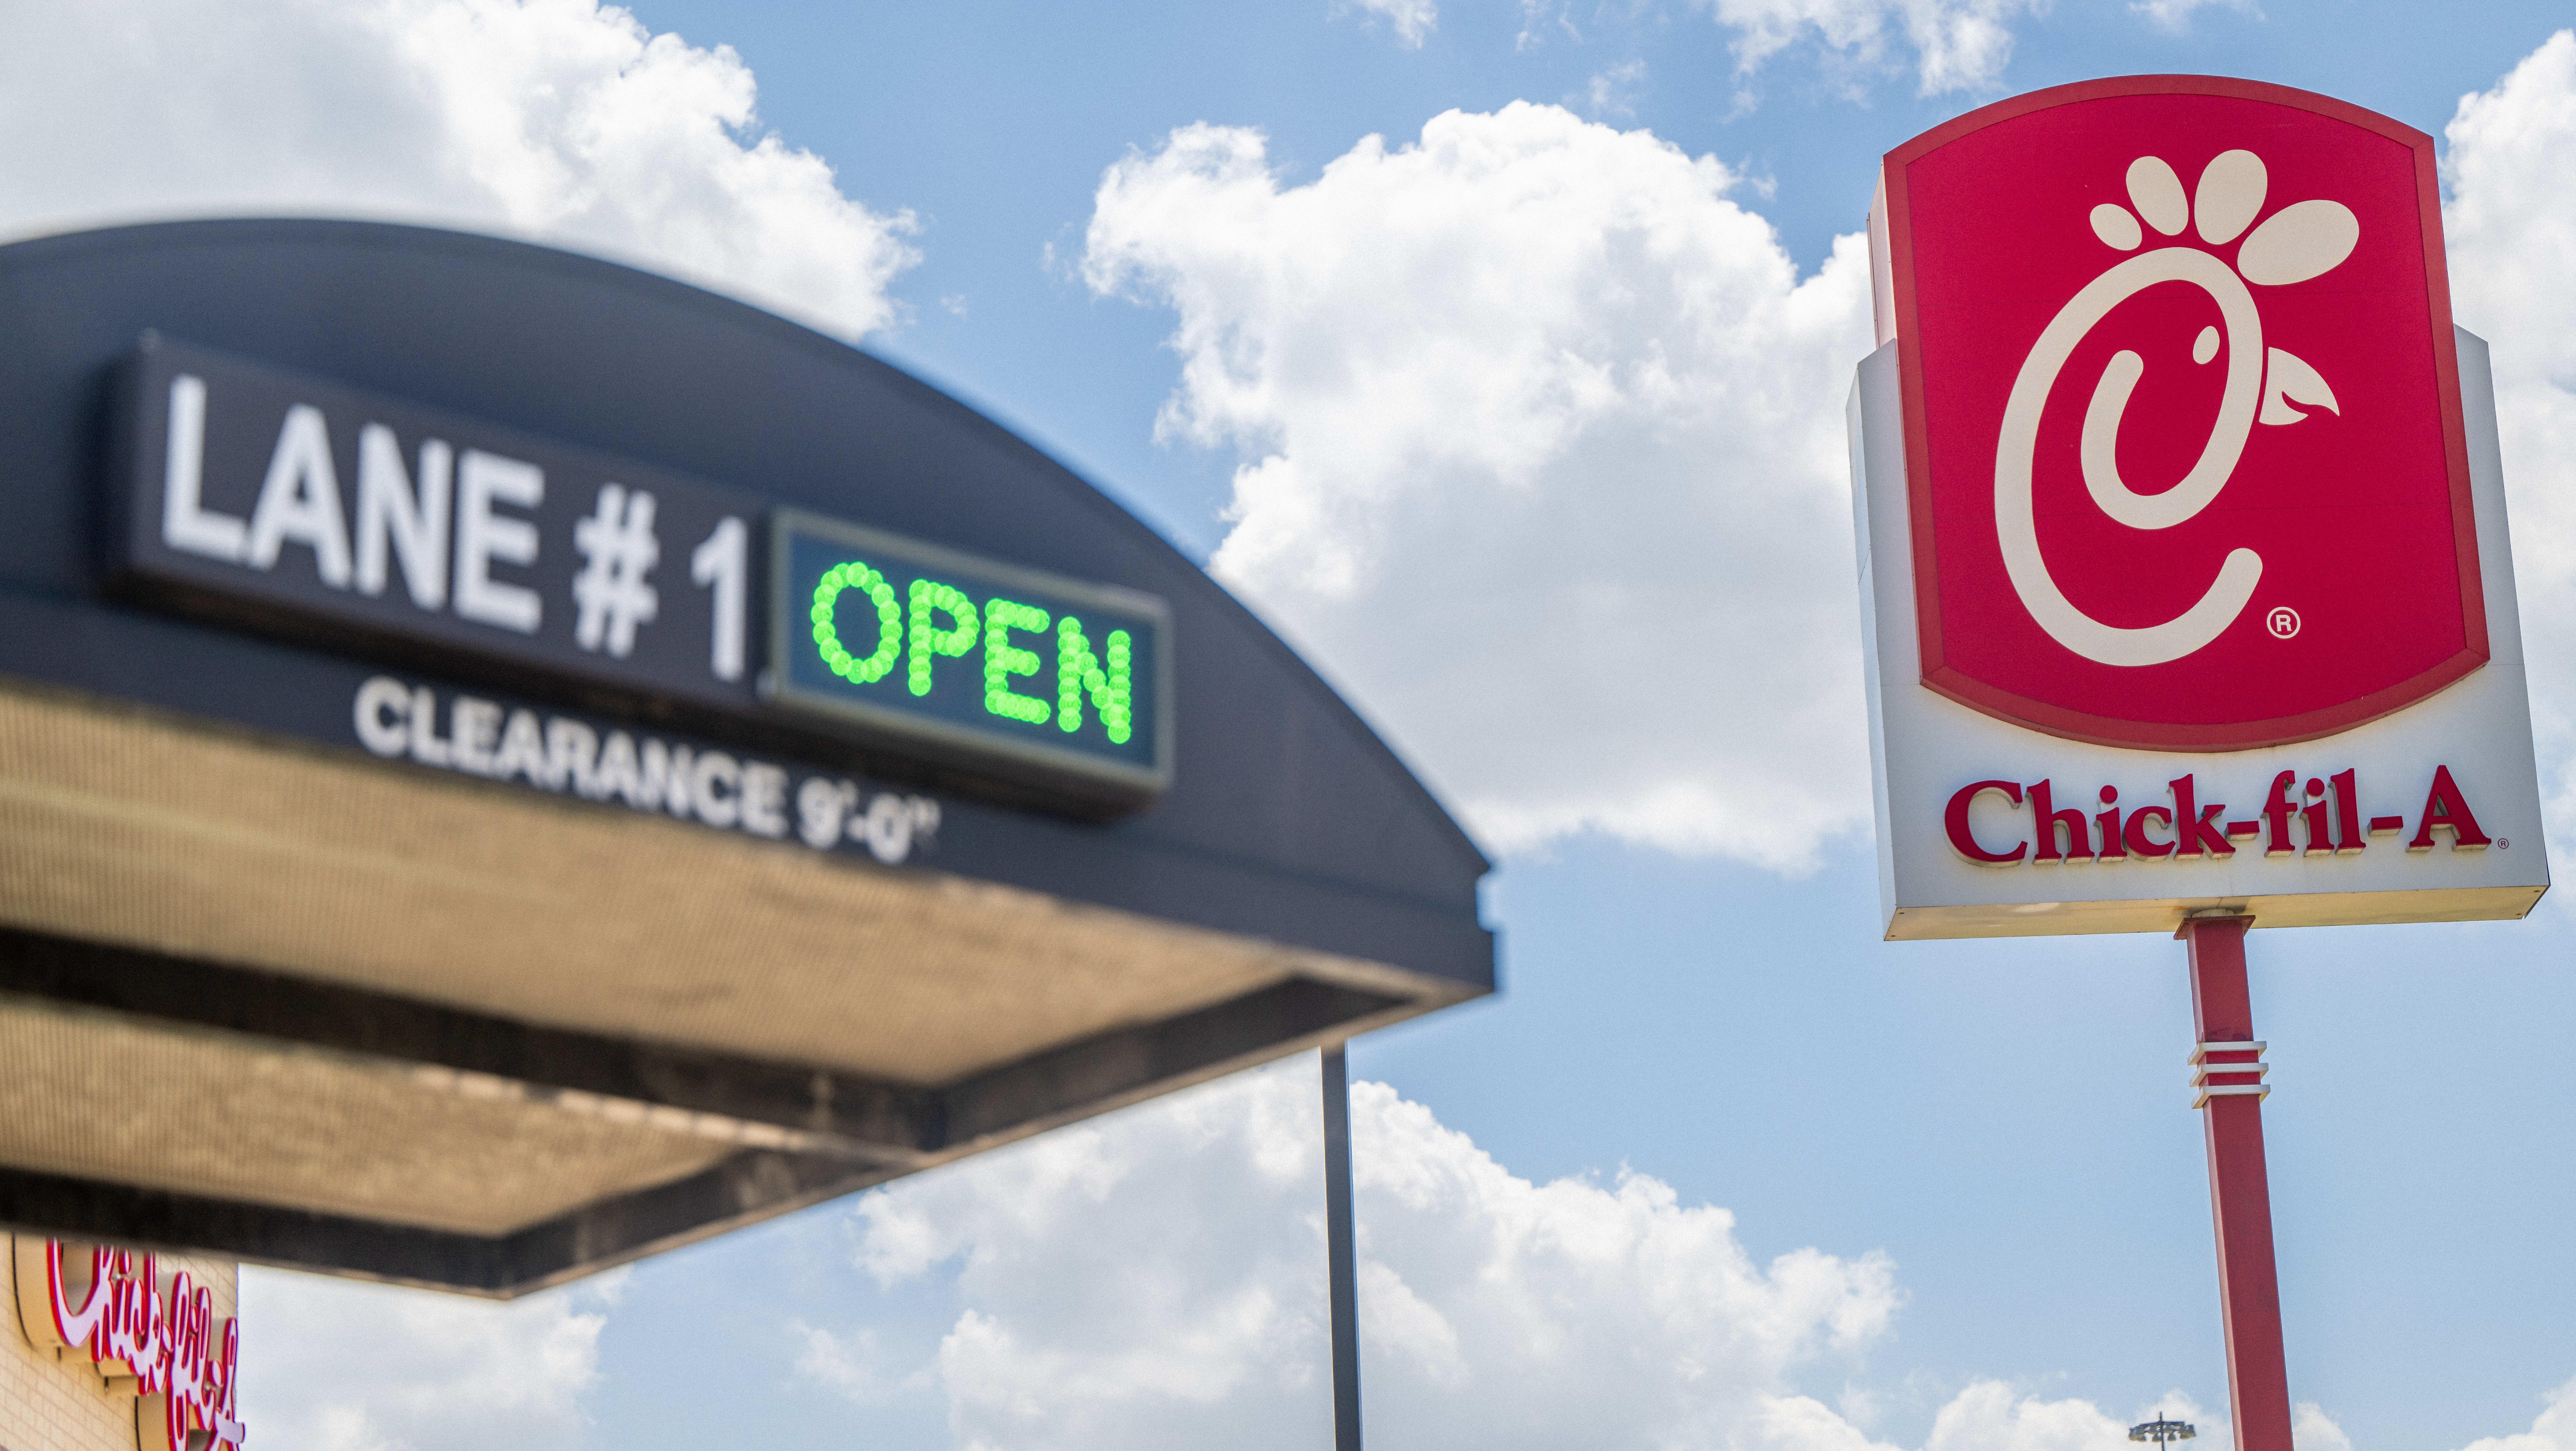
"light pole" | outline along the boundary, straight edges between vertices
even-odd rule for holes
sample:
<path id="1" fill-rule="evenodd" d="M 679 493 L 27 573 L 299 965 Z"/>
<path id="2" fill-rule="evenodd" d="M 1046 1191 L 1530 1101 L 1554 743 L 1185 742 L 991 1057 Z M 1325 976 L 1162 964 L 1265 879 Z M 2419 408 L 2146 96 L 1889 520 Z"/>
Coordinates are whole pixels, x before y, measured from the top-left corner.
<path id="1" fill-rule="evenodd" d="M 2127 1438 L 2134 1442 L 2152 1442 L 2161 1446 L 2171 1442 L 2190 1439 L 2196 1437 L 2196 1428 L 2187 1422 L 2164 1418 L 2160 1412 L 2157 1419 L 2130 1427 Z"/>
<path id="2" fill-rule="evenodd" d="M 1361 1416 L 1356 1314 L 1355 1252 L 1349 1131 L 1347 1068 L 1344 1044 L 1334 1043 L 1321 1050 L 1321 1073 L 1326 1188 L 1329 1313 L 1336 1451 L 1362 1451 Z"/>

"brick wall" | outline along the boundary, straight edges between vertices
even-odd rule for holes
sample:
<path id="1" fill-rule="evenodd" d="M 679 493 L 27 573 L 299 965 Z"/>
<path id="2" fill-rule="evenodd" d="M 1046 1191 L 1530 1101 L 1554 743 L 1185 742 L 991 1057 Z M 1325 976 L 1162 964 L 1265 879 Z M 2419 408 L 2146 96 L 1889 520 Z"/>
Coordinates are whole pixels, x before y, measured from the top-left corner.
<path id="1" fill-rule="evenodd" d="M 0 1295 L 0 1382 L 0 1451 L 137 1451 L 133 1381 L 105 1382 L 81 1352 L 65 1351 L 61 1360 L 34 1345 L 18 1320 L 13 1295 Z M 163 1256 L 160 1260 L 164 1292 L 171 1273 L 184 1269 L 211 1294 L 217 1328 L 236 1313 L 237 1267 L 232 1262 L 189 1256 Z M 24 1259 L 2 1234 L 0 1244 L 11 1250 L 0 1276 L 12 1275 Z"/>

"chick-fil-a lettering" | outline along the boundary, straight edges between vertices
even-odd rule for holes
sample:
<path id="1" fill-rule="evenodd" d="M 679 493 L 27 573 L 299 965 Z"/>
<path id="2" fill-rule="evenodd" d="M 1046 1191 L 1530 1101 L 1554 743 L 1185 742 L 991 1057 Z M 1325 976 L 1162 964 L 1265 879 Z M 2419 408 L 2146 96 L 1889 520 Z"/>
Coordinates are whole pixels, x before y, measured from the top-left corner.
<path id="1" fill-rule="evenodd" d="M 2310 775 L 2301 786 L 2299 772 L 2282 769 L 2271 780 L 2262 806 L 2243 819 L 2230 819 L 2225 804 L 2205 800 L 2208 788 L 2189 773 L 2166 783 L 2171 806 L 2152 800 L 2123 810 L 2118 787 L 2105 784 L 2092 794 L 2099 806 L 2060 806 L 2071 795 L 2051 779 L 2025 785 L 2016 780 L 1992 779 L 1969 783 L 1952 794 L 1944 810 L 1944 831 L 1954 850 L 1965 860 L 1985 866 L 2174 861 L 2232 858 L 2238 840 L 2260 840 L 2265 857 L 2354 855 L 2366 850 L 2370 837 L 2399 835 L 2407 824 L 2403 815 L 2369 815 L 2362 806 L 2357 770 Z M 2437 765 L 2406 849 L 2411 853 L 2429 852 L 2437 845 L 2436 828 L 2449 831 L 2453 851 L 2475 852 L 2491 845 L 2447 765 Z M 2028 816 L 2010 840 L 1992 843 L 1979 840 L 1970 822 L 1977 799 L 1989 792 Z M 2293 840 L 2293 824 L 2300 826 L 2302 841 Z"/>
<path id="2" fill-rule="evenodd" d="M 240 1451 L 246 1434 L 237 1413 L 238 1328 L 236 1319 L 215 1320 L 211 1294 L 184 1270 L 173 1274 L 166 1295 L 159 1292 L 159 1267 L 154 1257 L 102 1246 L 70 1251 L 61 1241 L 48 1241 L 44 1250 L 46 1302 L 41 1316 L 25 1316 L 31 1331 L 49 1330 L 59 1346 L 86 1354 L 104 1377 L 132 1377 L 132 1393 L 142 1399 L 136 1423 L 141 1451 Z M 80 1259 L 87 1259 L 87 1276 L 77 1274 Z"/>

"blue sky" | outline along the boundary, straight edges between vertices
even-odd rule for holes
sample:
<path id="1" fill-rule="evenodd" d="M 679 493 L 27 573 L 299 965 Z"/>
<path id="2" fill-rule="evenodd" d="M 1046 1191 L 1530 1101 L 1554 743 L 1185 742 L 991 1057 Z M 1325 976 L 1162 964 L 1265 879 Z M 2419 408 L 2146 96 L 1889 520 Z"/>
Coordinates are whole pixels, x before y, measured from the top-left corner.
<path id="1" fill-rule="evenodd" d="M 1736 1212 L 1755 1251 L 1887 1249 L 1912 1296 L 1870 1368 L 1879 1378 L 2003 1376 L 2124 1411 L 2172 1386 L 2225 1402 L 2198 1120 L 2180 1106 L 2189 1009 L 2177 943 L 2142 937 L 1935 945 L 1878 944 L 1864 839 L 1842 836 L 1809 879 L 1585 838 L 1505 861 L 1489 900 L 1505 939 L 1506 998 L 1355 1044 L 1353 1070 L 1423 1101 L 1525 1177 L 1637 1169 Z M 2096 75 L 2171 70 L 2247 75 L 2341 95 L 2441 136 L 2463 94 L 2488 88 L 2567 20 L 2548 6 L 2206 5 L 2169 26 L 2126 6 L 2065 4 L 2011 21 L 2012 56 L 1993 84 L 1928 96 L 1901 40 L 1873 67 L 1805 34 L 1747 76 L 1707 8 L 1605 5 L 1534 17 L 1516 4 L 1448 4 L 1418 50 L 1400 45 L 1383 17 L 1319 5 L 1117 7 L 1114 13 L 996 4 L 888 12 L 663 1 L 635 7 L 652 27 L 734 45 L 761 78 L 763 120 L 832 160 L 851 195 L 920 214 L 923 264 L 895 285 L 914 321 L 872 346 L 1030 433 L 1194 551 L 1220 540 L 1233 452 L 1155 443 L 1152 420 L 1173 387 L 1169 312 L 1101 298 L 1070 273 L 1103 165 L 1196 120 L 1261 128 L 1284 183 L 1301 183 L 1371 132 L 1401 145 L 1437 112 L 1540 100 L 1714 156 L 1753 180 L 1747 200 L 1809 271 L 1865 213 L 1880 151 L 1994 96 Z M 2570 1198 L 2567 923 L 2548 909 L 2522 925 L 2334 930 L 2254 938 L 2258 1014 L 2282 1067 L 2269 1116 L 2294 1395 L 2323 1403 L 2360 1445 L 2444 1447 L 2524 1427 L 2541 1391 L 2576 1373 L 2576 1269 L 2563 1228 Z"/>
<path id="2" fill-rule="evenodd" d="M 2241 75 L 2328 92 L 2439 135 L 2462 94 L 2488 87 L 2568 19 L 2549 5 L 2479 6 L 2471 17 L 2408 4 L 2188 7 L 2171 27 L 2123 4 L 2061 5 L 2013 20 L 2011 58 L 1994 83 L 1926 96 L 1900 39 L 1877 67 L 1836 52 L 1810 31 L 1746 76 L 1710 6 L 1636 1 L 1530 7 L 1509 0 L 1447 5 L 1419 49 L 1397 43 L 1386 21 L 1354 4 L 1049 6 L 990 2 L 931 7 L 816 6 L 760 0 L 659 0 L 629 8 L 655 30 L 735 48 L 759 78 L 761 124 L 830 160 L 851 197 L 921 216 L 923 263 L 893 289 L 915 309 L 911 323 L 872 349 L 952 388 L 1055 450 L 1189 546 L 1214 547 L 1231 459 L 1155 448 L 1150 423 L 1172 380 L 1152 357 L 1169 317 L 1099 301 L 1059 264 L 1078 249 L 1102 168 L 1132 148 L 1152 149 L 1173 128 L 1200 121 L 1260 127 L 1287 179 L 1301 181 L 1370 133 L 1401 143 L 1441 110 L 1489 111 L 1517 99 L 1556 104 L 1727 162 L 1763 187 L 1755 203 L 1799 265 L 1812 269 L 1867 213 L 1878 157 L 1897 142 L 1998 96 L 2099 75 L 2179 71 Z M 1608 77 L 1609 105 L 1594 104 L 1594 80 Z M 963 317 L 941 308 L 940 298 L 964 299 Z"/>
<path id="3" fill-rule="evenodd" d="M 1390 1276 L 1370 1378 L 1381 1445 L 1517 1444 L 1476 1418 L 1512 1370 L 1482 1363 L 1473 1287 L 1434 1268 L 1450 1225 L 1460 1237 L 1630 1232 L 1747 1287 L 1674 1332 L 1675 1356 L 1570 1376 L 1563 1401 L 1603 1444 L 2097 1446 L 2160 1404 L 2223 1430 L 2226 1392 L 2199 1120 L 2185 1108 L 2190 1021 L 2181 947 L 2159 936 L 1892 945 L 1879 942 L 1862 780 L 1848 531 L 1832 529 L 1843 386 L 1858 353 L 1834 239 L 1859 230 L 1880 153 L 1930 125 L 2004 94 L 2106 73 L 2177 70 L 2253 76 L 2344 96 L 2475 150 L 2454 229 L 2460 315 L 2496 343 L 2546 780 L 2564 785 L 2575 519 L 2576 98 L 2564 10 L 2543 6 L 2059 4 L 2007 0 L 874 6 L 645 0 L 629 23 L 584 3 L 261 1 L 255 56 L 211 6 L 73 7 L 0 65 L 0 116 L 33 158 L 0 166 L 0 219 L 17 235 L 107 217 L 274 209 L 415 215 L 638 257 L 798 312 L 957 392 L 1097 481 L 1276 618 L 1498 846 L 1487 916 L 1503 935 L 1502 997 L 1354 1043 L 1353 1076 L 1389 1086 L 1363 1105 L 1361 1152 L 1412 1145 L 1456 1202 L 1362 1169 L 1361 1217 Z M 508 1310 L 259 1275 L 246 1288 L 249 1421 L 266 1444 L 876 1447 L 1320 1443 L 1319 1187 L 1297 1105 L 1311 1107 L 1313 1061 L 648 1263 Z M 2570 1451 L 2576 1419 L 2533 1428 L 2575 1373 L 2570 918 L 2555 896 L 2528 922 L 2256 933 L 2248 950 L 2277 1089 L 2266 1108 L 2293 1394 L 2305 1446 Z M 1453 698 L 1502 656 L 1452 620 L 1390 641 L 1413 575 L 1478 588 L 1443 540 L 1546 554 L 1550 529 L 1599 525 L 1653 598 L 1758 614 L 1778 600 L 1795 631 L 1742 646 L 1741 674 L 1651 730 L 1613 700 L 1526 712 L 1508 728 Z M 1472 145 L 1576 156 L 1561 201 L 1670 223 L 1682 260 L 1611 274 L 1489 245 L 1483 173 L 1408 149 L 1453 109 Z M 431 164 L 423 124 L 473 139 L 457 99 L 585 77 L 672 78 L 654 126 L 548 150 L 542 107 L 511 114 L 560 177 Z M 1380 305 L 1313 261 L 1329 245 L 1360 261 L 1494 274 L 1536 331 L 1463 331 L 1438 310 Z M 619 200 L 659 176 L 763 169 L 798 209 L 723 208 L 691 242 L 654 205 Z M 1570 1261 L 1527 1271 L 1571 1326 L 1629 1324 L 1657 1287 Z M 1559 404 L 1647 353 L 1731 402 Z M 1689 339 L 1620 299 L 1683 282 L 1730 299 Z M 1459 437 L 1437 400 L 1546 422 L 1527 437 Z M 1444 346 L 1490 355 L 1493 375 L 1367 371 Z M 1657 551 L 1663 523 L 1718 548 L 1735 583 Z M 1928 55 L 1907 17 L 1980 25 L 1984 41 Z M 2465 95 L 2497 93 L 2473 132 L 2446 136 Z M 130 114 L 102 100 L 152 80 L 160 99 Z M 1725 1393 L 1675 1388 L 1690 1356 Z"/>

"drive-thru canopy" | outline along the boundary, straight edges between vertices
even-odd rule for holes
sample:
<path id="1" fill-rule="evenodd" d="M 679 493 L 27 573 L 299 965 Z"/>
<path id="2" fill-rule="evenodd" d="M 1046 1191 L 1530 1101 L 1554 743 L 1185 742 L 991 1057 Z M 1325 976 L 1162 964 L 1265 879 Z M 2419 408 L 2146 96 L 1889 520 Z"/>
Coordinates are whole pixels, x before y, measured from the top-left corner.
<path id="1" fill-rule="evenodd" d="M 370 223 L 251 221 L 133 227 L 0 247 L 0 1125 L 0 1220 L 27 1229 L 508 1296 L 1493 990 L 1477 849 L 1350 708 L 1201 570 L 1084 481 L 964 405 L 859 351 L 738 303 L 608 263 L 498 240 Z"/>

